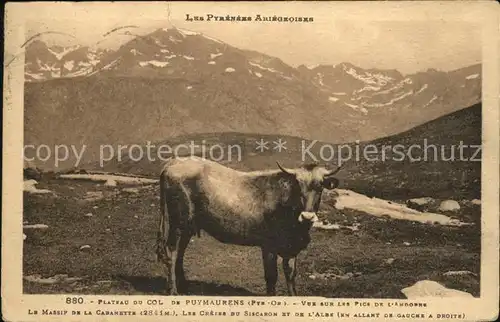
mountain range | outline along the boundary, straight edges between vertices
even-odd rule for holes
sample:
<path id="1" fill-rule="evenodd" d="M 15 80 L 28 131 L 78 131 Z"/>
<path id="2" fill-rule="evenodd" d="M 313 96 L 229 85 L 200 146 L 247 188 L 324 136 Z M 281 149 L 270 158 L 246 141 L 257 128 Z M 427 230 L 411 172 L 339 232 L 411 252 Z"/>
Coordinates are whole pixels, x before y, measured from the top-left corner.
<path id="1" fill-rule="evenodd" d="M 114 50 L 81 46 L 49 46 L 41 40 L 32 41 L 26 48 L 25 65 L 25 144 L 87 144 L 92 152 L 89 161 L 94 160 L 96 148 L 99 144 L 143 144 L 147 141 L 159 141 L 181 135 L 212 132 L 234 132 L 289 135 L 335 143 L 370 140 L 402 132 L 428 121 L 478 103 L 481 99 L 481 64 L 474 65 L 447 72 L 431 69 L 406 76 L 396 70 L 366 69 L 344 62 L 334 65 L 304 66 L 292 67 L 278 58 L 254 51 L 237 48 L 203 34 L 176 28 L 160 29 L 143 36 L 138 36 Z"/>

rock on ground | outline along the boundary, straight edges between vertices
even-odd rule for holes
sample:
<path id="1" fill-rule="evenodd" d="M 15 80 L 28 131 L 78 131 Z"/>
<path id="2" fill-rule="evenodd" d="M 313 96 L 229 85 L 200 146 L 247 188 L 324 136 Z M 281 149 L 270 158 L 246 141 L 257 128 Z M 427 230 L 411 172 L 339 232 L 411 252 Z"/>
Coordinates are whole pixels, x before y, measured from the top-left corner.
<path id="1" fill-rule="evenodd" d="M 438 209 L 440 211 L 458 211 L 460 208 L 460 206 L 458 202 L 454 200 L 444 200 L 446 201 L 442 201 Z"/>
<path id="2" fill-rule="evenodd" d="M 90 202 L 99 200 L 104 198 L 104 195 L 102 191 L 88 191 L 84 197 L 83 198 L 84 201 L 86 202 Z"/>
<path id="3" fill-rule="evenodd" d="M 110 179 L 108 179 L 104 184 L 104 186 L 110 187 L 114 187 L 118 185 L 117 184 L 116 180 Z"/>
<path id="4" fill-rule="evenodd" d="M 437 297 L 441 298 L 448 297 L 454 297 L 473 298 L 473 295 L 467 292 L 446 288 L 446 287 L 434 281 L 426 280 L 416 282 L 414 285 L 403 289 L 400 291 L 409 299 L 417 299 L 427 297 Z"/>
<path id="5" fill-rule="evenodd" d="M 415 198 L 407 200 L 407 202 L 406 203 L 409 208 L 415 209 L 419 211 L 425 211 L 429 205 L 430 203 L 434 202 L 434 199 L 430 197 L 424 197 L 420 198 Z"/>
<path id="6" fill-rule="evenodd" d="M 396 260 L 393 258 L 389 258 L 385 260 L 385 263 L 389 265 L 390 265 Z"/>
<path id="7" fill-rule="evenodd" d="M 33 224 L 29 225 L 25 225 L 24 224 L 23 229 L 47 229 L 48 227 L 48 225 L 44 224 Z"/>
<path id="8" fill-rule="evenodd" d="M 82 280 L 82 278 L 76 277 L 70 277 L 69 278 L 67 274 L 60 274 L 50 277 L 46 278 L 42 278 L 40 274 L 36 274 L 32 275 L 26 276 L 23 278 L 27 281 L 35 283 L 46 284 L 65 283 L 69 283 Z"/>
<path id="9" fill-rule="evenodd" d="M 125 192 L 130 193 L 139 193 L 139 189 L 135 188 L 125 188 L 121 191 Z"/>
<path id="10" fill-rule="evenodd" d="M 460 270 L 462 271 L 449 271 L 442 274 L 445 276 L 456 276 L 469 275 L 476 276 L 478 275 L 470 271 L 464 270 Z"/>
<path id="11" fill-rule="evenodd" d="M 481 200 L 479 199 L 473 199 L 471 202 L 472 204 L 477 205 L 481 205 Z"/>
<path id="12" fill-rule="evenodd" d="M 37 185 L 39 183 L 35 180 L 31 179 L 29 180 L 25 180 L 23 190 L 26 192 L 36 194 L 46 194 L 51 193 L 53 192 L 47 189 L 39 189 L 34 185 Z"/>

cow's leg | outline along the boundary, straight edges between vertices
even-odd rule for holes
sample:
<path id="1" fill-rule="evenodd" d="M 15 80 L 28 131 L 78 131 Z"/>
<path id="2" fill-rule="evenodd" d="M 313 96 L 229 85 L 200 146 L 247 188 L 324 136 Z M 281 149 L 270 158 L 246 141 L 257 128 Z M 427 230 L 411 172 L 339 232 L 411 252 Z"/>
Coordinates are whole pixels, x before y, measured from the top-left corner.
<path id="1" fill-rule="evenodd" d="M 297 270 L 296 269 L 296 264 L 297 260 L 296 256 L 291 258 L 283 258 L 283 269 L 286 280 L 289 295 L 291 296 L 295 296 L 297 295 L 295 283 L 295 278 Z"/>
<path id="2" fill-rule="evenodd" d="M 175 266 L 175 273 L 177 280 L 177 288 L 179 292 L 186 293 L 187 287 L 183 263 L 185 251 L 189 243 L 192 236 L 189 232 L 183 232 L 180 237 L 177 243 L 177 256 Z"/>
<path id="3" fill-rule="evenodd" d="M 175 286 L 175 278 L 174 274 L 173 265 L 176 255 L 176 236 L 175 231 L 170 230 L 165 236 L 159 236 L 157 244 L 157 257 L 158 261 L 162 264 L 163 271 L 163 275 L 166 280 L 166 291 L 177 292 Z"/>
<path id="4" fill-rule="evenodd" d="M 172 229 L 168 234 L 167 243 L 167 271 L 166 273 L 168 278 L 167 286 L 170 290 L 170 295 L 177 295 L 178 293 L 177 287 L 176 270 L 176 266 L 178 250 L 178 245 L 180 239 L 176 230 Z"/>
<path id="5" fill-rule="evenodd" d="M 278 275 L 277 266 L 277 254 L 263 248 L 262 251 L 262 256 L 264 265 L 264 269 L 266 284 L 267 295 L 273 296 L 277 294 L 275 289 Z"/>

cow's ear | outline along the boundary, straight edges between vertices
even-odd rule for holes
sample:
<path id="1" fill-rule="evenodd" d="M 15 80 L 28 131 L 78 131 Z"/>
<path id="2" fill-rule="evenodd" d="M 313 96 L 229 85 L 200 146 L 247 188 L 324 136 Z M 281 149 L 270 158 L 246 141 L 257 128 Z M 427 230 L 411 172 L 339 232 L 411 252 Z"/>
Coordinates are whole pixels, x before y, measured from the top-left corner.
<path id="1" fill-rule="evenodd" d="M 329 190 L 334 189 L 339 186 L 339 180 L 333 177 L 328 177 L 330 178 L 325 178 L 323 182 L 323 186 L 324 188 Z"/>

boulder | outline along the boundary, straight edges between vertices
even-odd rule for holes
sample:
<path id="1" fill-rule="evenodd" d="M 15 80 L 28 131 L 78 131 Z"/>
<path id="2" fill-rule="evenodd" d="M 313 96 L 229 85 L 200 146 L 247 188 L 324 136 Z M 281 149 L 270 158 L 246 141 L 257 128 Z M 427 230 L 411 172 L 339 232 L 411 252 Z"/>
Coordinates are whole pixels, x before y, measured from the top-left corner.
<path id="1" fill-rule="evenodd" d="M 446 200 L 441 202 L 439 207 L 438 210 L 441 211 L 445 212 L 446 211 L 458 211 L 460 208 L 460 206 L 458 202 L 454 200 Z"/>
<path id="2" fill-rule="evenodd" d="M 42 224 L 30 224 L 28 225 L 23 225 L 23 229 L 47 229 L 48 227 L 48 225 Z"/>
<path id="3" fill-rule="evenodd" d="M 23 181 L 23 191 L 33 194 L 53 194 L 53 192 L 47 189 L 39 189 L 35 186 L 39 183 L 37 181 L 33 179 L 31 179 Z"/>
<path id="4" fill-rule="evenodd" d="M 441 298 L 446 297 L 452 297 L 473 298 L 472 294 L 462 291 L 447 288 L 444 286 L 434 281 L 429 280 L 417 281 L 414 285 L 403 289 L 400 291 L 409 299 L 416 299 L 428 297 L 437 297 Z"/>
<path id="5" fill-rule="evenodd" d="M 470 202 L 474 205 L 481 205 L 481 200 L 479 199 L 474 199 Z"/>
<path id="6" fill-rule="evenodd" d="M 124 192 L 130 193 L 132 194 L 139 193 L 139 189 L 135 188 L 125 188 L 121 190 Z"/>
<path id="7" fill-rule="evenodd" d="M 117 185 L 117 184 L 116 180 L 110 179 L 108 179 L 104 184 L 104 186 L 111 187 L 116 187 Z"/>
<path id="8" fill-rule="evenodd" d="M 470 271 L 466 270 L 462 270 L 460 271 L 449 271 L 442 274 L 445 276 L 459 276 L 470 275 L 478 277 L 476 276 L 478 275 Z"/>
<path id="9" fill-rule="evenodd" d="M 434 202 L 434 199 L 430 197 L 424 197 L 420 198 L 415 198 L 407 200 L 406 203 L 408 207 L 419 211 L 426 211 L 428 208 L 430 204 Z"/>
<path id="10" fill-rule="evenodd" d="M 393 258 L 389 258 L 385 260 L 385 263 L 389 265 L 390 265 L 396 260 Z"/>

